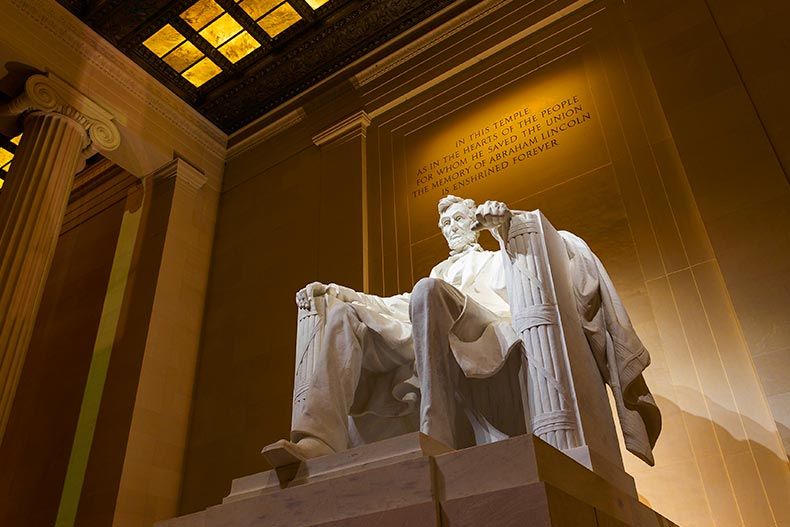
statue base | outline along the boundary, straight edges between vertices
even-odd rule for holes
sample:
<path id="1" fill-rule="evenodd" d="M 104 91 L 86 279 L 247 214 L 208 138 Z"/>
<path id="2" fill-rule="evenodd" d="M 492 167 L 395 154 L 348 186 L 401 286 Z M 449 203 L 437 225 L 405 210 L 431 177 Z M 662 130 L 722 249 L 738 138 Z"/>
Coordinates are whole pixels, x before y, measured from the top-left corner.
<path id="1" fill-rule="evenodd" d="M 530 435 L 456 451 L 420 433 L 414 433 L 312 460 L 278 471 L 273 470 L 234 480 L 230 494 L 221 504 L 197 513 L 156 523 L 155 527 L 235 527 L 264 525 L 268 527 L 360 527 L 374 525 L 381 527 L 412 525 L 422 527 L 509 526 L 513 525 L 593 527 L 670 527 L 674 524 L 611 483 L 544 442 Z"/>

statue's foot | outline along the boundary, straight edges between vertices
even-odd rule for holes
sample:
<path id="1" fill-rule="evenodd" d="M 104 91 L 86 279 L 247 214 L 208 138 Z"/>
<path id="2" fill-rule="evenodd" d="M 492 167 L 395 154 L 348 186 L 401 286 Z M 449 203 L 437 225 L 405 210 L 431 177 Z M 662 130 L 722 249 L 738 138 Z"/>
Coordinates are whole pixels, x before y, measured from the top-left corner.
<path id="1" fill-rule="evenodd" d="M 334 450 L 328 445 L 318 438 L 307 436 L 295 443 L 282 439 L 263 448 L 262 453 L 266 459 L 273 467 L 277 468 L 299 463 L 309 459 L 315 458 L 326 455 L 333 454 Z"/>

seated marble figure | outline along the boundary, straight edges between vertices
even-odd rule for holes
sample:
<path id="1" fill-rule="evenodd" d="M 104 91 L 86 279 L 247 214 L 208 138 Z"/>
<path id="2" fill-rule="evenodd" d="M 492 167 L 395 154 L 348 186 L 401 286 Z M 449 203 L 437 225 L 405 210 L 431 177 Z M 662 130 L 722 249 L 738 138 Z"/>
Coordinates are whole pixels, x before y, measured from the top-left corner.
<path id="1" fill-rule="evenodd" d="M 530 214 L 511 210 L 502 202 L 488 201 L 477 207 L 472 200 L 447 195 L 438 202 L 439 227 L 449 246 L 450 256 L 433 268 L 429 276 L 418 281 L 411 292 L 385 298 L 362 293 L 340 285 L 311 283 L 295 295 L 301 318 L 297 346 L 297 384 L 294 397 L 291 440 L 281 440 L 264 448 L 264 456 L 276 467 L 344 450 L 360 441 L 352 416 L 382 417 L 383 426 L 411 415 L 413 427 L 455 449 L 481 442 L 479 428 L 489 429 L 489 441 L 509 437 L 472 410 L 465 385 L 495 378 L 512 355 L 524 353 L 524 335 L 514 328 L 511 306 L 513 276 L 506 271 L 507 241 L 513 219 Z M 579 316 L 602 380 L 612 387 L 627 448 L 652 465 L 652 448 L 660 430 L 660 415 L 640 373 L 649 363 L 649 356 L 631 327 L 621 303 L 599 260 L 581 239 L 569 233 L 559 231 L 569 256 L 575 258 L 573 285 Z M 500 243 L 501 251 L 486 251 L 477 243 L 480 230 L 488 230 Z"/>

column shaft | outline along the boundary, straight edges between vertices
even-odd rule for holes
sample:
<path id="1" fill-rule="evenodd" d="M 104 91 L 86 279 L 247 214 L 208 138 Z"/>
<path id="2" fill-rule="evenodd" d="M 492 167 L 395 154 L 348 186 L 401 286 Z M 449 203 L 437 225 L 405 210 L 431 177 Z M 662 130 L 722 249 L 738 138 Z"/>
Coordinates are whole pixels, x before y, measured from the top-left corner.
<path id="1" fill-rule="evenodd" d="M 6 427 L 49 268 L 57 243 L 74 176 L 82 160 L 82 151 L 87 141 L 86 131 L 77 121 L 58 113 L 36 111 L 29 114 L 24 120 L 24 133 L 0 197 L 0 439 Z"/>

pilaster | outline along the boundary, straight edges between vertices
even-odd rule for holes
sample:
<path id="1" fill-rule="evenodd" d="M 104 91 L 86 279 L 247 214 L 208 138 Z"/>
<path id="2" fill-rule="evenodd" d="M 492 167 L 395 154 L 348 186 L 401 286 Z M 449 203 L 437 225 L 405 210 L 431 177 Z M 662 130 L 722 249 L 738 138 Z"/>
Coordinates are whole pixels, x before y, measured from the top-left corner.
<path id="1" fill-rule="evenodd" d="M 150 175 L 155 184 L 173 184 L 172 196 L 152 307 L 148 319 L 147 335 L 112 525 L 123 526 L 151 525 L 154 521 L 177 514 L 199 344 L 212 238 L 204 210 L 206 175 L 183 160 L 175 159 Z M 146 488 L 144 500 L 140 494 L 138 481 L 155 481 L 160 484 Z M 143 507 L 141 503 L 154 503 L 155 507 Z"/>
<path id="2" fill-rule="evenodd" d="M 320 254 L 322 258 L 319 262 L 319 280 L 341 283 L 357 290 L 367 291 L 369 286 L 368 270 L 367 151 L 366 136 L 371 120 L 365 110 L 361 110 L 312 137 L 313 143 L 321 149 L 321 167 L 322 177 L 320 214 L 322 227 L 319 233 Z"/>

